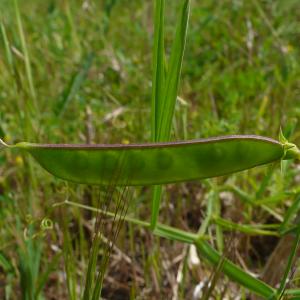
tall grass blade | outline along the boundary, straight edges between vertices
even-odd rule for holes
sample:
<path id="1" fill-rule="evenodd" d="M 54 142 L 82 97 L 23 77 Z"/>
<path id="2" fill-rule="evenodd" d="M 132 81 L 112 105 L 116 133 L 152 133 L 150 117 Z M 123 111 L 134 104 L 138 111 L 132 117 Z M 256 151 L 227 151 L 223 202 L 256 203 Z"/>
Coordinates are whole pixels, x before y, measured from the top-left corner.
<path id="1" fill-rule="evenodd" d="M 200 238 L 205 235 L 205 234 L 210 223 L 213 215 L 213 210 L 214 202 L 216 201 L 216 197 L 218 197 L 218 196 L 215 190 L 213 189 L 208 193 L 207 197 L 206 214 L 206 215 L 204 219 L 201 224 L 200 229 L 199 227 L 198 234 L 199 238 Z"/>
<path id="2" fill-rule="evenodd" d="M 152 141 L 158 141 L 158 126 L 160 122 L 161 114 L 161 109 L 163 101 L 163 92 L 165 80 L 164 59 L 165 54 L 164 45 L 164 16 L 165 0 L 156 0 L 155 3 L 154 31 L 153 59 L 153 67 L 152 90 L 152 107 L 151 116 L 152 120 L 151 135 Z M 153 229 L 156 227 L 159 211 L 161 195 L 162 195 L 162 186 L 155 186 L 153 189 L 151 215 L 151 228 Z"/>
<path id="3" fill-rule="evenodd" d="M 19 36 L 20 40 L 25 63 L 25 69 L 29 87 L 30 95 L 31 96 L 35 112 L 38 112 L 38 106 L 37 102 L 36 91 L 34 85 L 32 72 L 29 54 L 25 38 L 24 30 L 23 27 L 20 13 L 19 9 L 18 0 L 14 0 L 14 6 L 16 17 L 17 25 L 19 33 Z"/>
<path id="4" fill-rule="evenodd" d="M 103 30 L 104 34 L 107 34 L 109 30 L 110 27 L 111 15 L 114 7 L 118 4 L 119 0 L 108 0 L 104 2 L 104 7 L 103 9 L 104 13 L 103 26 Z"/>
<path id="5" fill-rule="evenodd" d="M 43 289 L 47 283 L 50 273 L 58 269 L 59 259 L 60 259 L 62 255 L 63 254 L 59 252 L 54 256 L 44 272 L 40 274 L 37 282 L 37 286 L 35 294 L 35 299 L 38 299 L 38 297 L 42 292 Z"/>
<path id="6" fill-rule="evenodd" d="M 216 226 L 216 242 L 217 248 L 220 253 L 223 253 L 224 249 L 224 240 L 223 229 L 221 225 L 215 224 Z M 214 208 L 216 217 L 219 217 L 221 213 L 221 201 L 218 193 L 216 196 L 216 200 L 214 204 Z"/>
<path id="7" fill-rule="evenodd" d="M 71 35 L 71 42 L 74 49 L 75 58 L 76 60 L 81 57 L 81 47 L 80 40 L 78 36 L 71 8 L 73 4 L 69 0 L 65 0 L 64 2 L 65 6 L 65 10 L 68 23 L 69 27 L 69 31 Z"/>
<path id="8" fill-rule="evenodd" d="M 151 219 L 150 226 L 153 231 L 154 229 L 155 231 L 158 220 L 160 205 L 162 193 L 162 186 L 155 186 L 153 189 L 152 200 L 151 215 Z"/>
<path id="9" fill-rule="evenodd" d="M 16 275 L 14 266 L 12 261 L 1 252 L 3 251 L 0 251 L 0 268 L 2 269 L 2 273 L 4 273 L 6 278 L 6 282 L 4 290 L 5 298 L 6 299 L 11 299 L 11 298 L 13 287 L 12 281 Z"/>
<path id="10" fill-rule="evenodd" d="M 154 34 L 153 57 L 153 67 L 152 90 L 152 132 L 152 140 L 153 142 L 157 141 L 158 135 L 158 125 L 160 121 L 161 117 L 161 108 L 163 101 L 163 90 L 165 81 L 164 60 L 164 16 L 165 0 L 157 0 L 155 3 Z"/>
<path id="11" fill-rule="evenodd" d="M 172 47 L 171 52 L 170 61 L 168 65 L 168 69 L 166 79 L 166 84 L 164 88 L 162 109 L 161 116 L 159 121 L 158 134 L 157 141 L 165 141 L 169 140 L 171 131 L 171 127 L 179 86 L 180 77 L 183 58 L 185 48 L 187 31 L 189 15 L 190 5 L 190 0 L 184 0 L 180 12 L 180 14 L 176 28 L 175 38 Z"/>
<path id="12" fill-rule="evenodd" d="M 189 15 L 190 1 L 188 0 L 184 0 L 181 8 L 176 27 L 175 38 L 172 45 L 170 60 L 166 76 L 164 74 L 164 45 L 163 40 L 164 36 L 163 31 L 163 25 L 164 1 L 158 0 L 156 2 L 155 27 L 155 42 L 153 59 L 154 59 L 152 103 L 152 139 L 156 141 L 167 141 L 170 137 L 171 127 L 177 96 L 185 45 Z M 154 230 L 157 223 L 162 192 L 162 186 L 155 186 L 153 192 L 152 200 L 151 229 Z"/>
<path id="13" fill-rule="evenodd" d="M 33 240 L 29 239 L 30 240 L 24 241 L 24 248 L 19 249 L 19 262 L 20 282 L 22 294 L 22 300 L 40 299 L 41 295 L 37 293 L 37 284 L 39 276 L 39 271 L 41 259 L 42 249 L 42 244 L 38 241 Z"/>
<path id="14" fill-rule="evenodd" d="M 68 292 L 68 296 L 70 300 L 77 300 L 76 288 L 77 284 L 76 275 L 76 267 L 75 256 L 76 258 L 74 251 L 72 247 L 72 243 L 70 235 L 68 228 L 68 223 L 69 219 L 66 215 L 62 218 L 63 222 L 62 226 L 63 230 L 63 252 L 66 277 L 67 288 Z"/>
<path id="15" fill-rule="evenodd" d="M 12 72 L 13 68 L 13 57 L 11 52 L 10 45 L 5 28 L 3 23 L 1 22 L 0 24 L 2 37 L 3 39 L 5 49 L 6 57 L 7 62 Z M 13 75 L 13 72 L 12 73 Z"/>

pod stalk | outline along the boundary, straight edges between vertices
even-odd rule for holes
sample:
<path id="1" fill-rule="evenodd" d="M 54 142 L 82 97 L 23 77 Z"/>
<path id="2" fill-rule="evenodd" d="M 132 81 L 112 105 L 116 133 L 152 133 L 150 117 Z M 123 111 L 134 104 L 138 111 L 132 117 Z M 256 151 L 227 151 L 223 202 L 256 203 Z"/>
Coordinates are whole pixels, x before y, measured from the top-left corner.
<path id="1" fill-rule="evenodd" d="M 286 142 L 283 144 L 284 150 L 284 154 L 282 159 L 284 160 L 293 159 L 300 159 L 300 151 L 298 147 L 294 144 L 292 143 Z"/>
<path id="2" fill-rule="evenodd" d="M 1 138 L 0 140 L 0 150 L 6 148 L 10 147 L 8 146 L 10 145 L 7 145 Z"/>

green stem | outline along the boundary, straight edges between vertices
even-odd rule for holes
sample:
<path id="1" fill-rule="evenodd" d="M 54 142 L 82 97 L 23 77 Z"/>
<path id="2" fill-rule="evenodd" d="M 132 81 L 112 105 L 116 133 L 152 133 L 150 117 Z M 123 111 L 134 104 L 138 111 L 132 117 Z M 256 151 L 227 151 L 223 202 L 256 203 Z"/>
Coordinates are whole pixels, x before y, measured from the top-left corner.
<path id="1" fill-rule="evenodd" d="M 53 204 L 53 207 L 55 207 L 63 205 L 69 205 L 71 206 L 80 208 L 103 214 L 110 217 L 116 218 L 120 218 L 120 216 L 108 211 L 106 211 L 96 208 L 86 205 L 71 201 L 67 200 L 65 200 L 65 201 Z M 123 217 L 125 221 L 144 227 L 150 227 L 150 225 L 148 222 L 142 221 L 138 219 L 127 216 Z"/>
<path id="2" fill-rule="evenodd" d="M 9 147 L 1 138 L 0 141 L 0 149 L 3 149 Z"/>
<path id="3" fill-rule="evenodd" d="M 160 204 L 162 193 L 162 186 L 155 186 L 153 189 L 152 203 L 151 214 L 151 221 L 150 226 L 151 230 L 155 230 L 158 220 L 159 214 Z"/>
<path id="4" fill-rule="evenodd" d="M 260 235 L 275 236 L 279 237 L 280 235 L 278 232 L 269 230 L 265 230 L 253 227 L 254 226 L 249 225 L 239 224 L 229 221 L 217 216 L 212 217 L 212 222 L 220 226 L 225 229 L 230 230 L 234 230 L 242 232 L 251 235 Z"/>
<path id="5" fill-rule="evenodd" d="M 161 237 L 178 241 L 191 244 L 197 239 L 198 239 L 198 235 L 193 233 L 186 232 L 182 230 L 162 224 L 158 223 L 154 232 L 154 234 Z M 64 205 L 68 205 L 100 213 L 113 218 L 120 218 L 120 215 L 107 211 L 106 211 L 86 205 L 67 200 L 53 204 L 53 207 Z M 150 222 L 142 221 L 133 217 L 125 216 L 124 220 L 133 224 L 150 229 L 151 227 Z"/>
<path id="6" fill-rule="evenodd" d="M 200 238 L 205 234 L 208 227 L 211 221 L 212 214 L 213 210 L 213 203 L 215 199 L 216 195 L 215 191 L 213 190 L 208 194 L 207 203 L 207 207 L 206 216 L 201 225 L 198 231 L 198 237 Z"/>

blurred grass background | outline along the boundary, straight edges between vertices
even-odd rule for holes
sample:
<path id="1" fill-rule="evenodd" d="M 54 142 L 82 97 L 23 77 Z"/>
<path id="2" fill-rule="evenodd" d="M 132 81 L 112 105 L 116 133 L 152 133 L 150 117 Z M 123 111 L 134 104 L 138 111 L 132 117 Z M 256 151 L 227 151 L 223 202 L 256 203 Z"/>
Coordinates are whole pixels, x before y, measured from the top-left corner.
<path id="1" fill-rule="evenodd" d="M 0 135 L 9 143 L 25 140 L 33 142 L 66 143 L 129 143 L 150 141 L 151 71 L 153 32 L 153 1 L 125 0 L 90 1 L 68 0 L 20 1 L 0 0 Z M 298 0 L 252 1 L 232 0 L 204 0 L 192 2 L 191 12 L 179 99 L 173 124 L 172 140 L 189 139 L 229 134 L 257 134 L 277 138 L 280 125 L 290 140 L 299 145 L 300 83 L 299 47 L 300 33 L 300 4 Z M 82 281 L 90 244 L 94 215 L 72 207 L 54 208 L 53 204 L 64 200 L 68 192 L 74 201 L 95 205 L 91 188 L 73 185 L 66 187 L 65 183 L 50 176 L 27 157 L 17 153 L 0 152 L 0 299 L 48 299 L 68 299 L 65 270 L 61 253 L 64 239 L 62 219 L 68 218 L 68 228 L 74 253 L 72 272 Z M 188 230 L 197 230 L 206 214 L 206 205 L 208 197 L 216 197 L 221 202 L 218 215 L 236 222 L 268 224 L 280 222 L 289 206 L 298 197 L 299 170 L 289 163 L 282 177 L 279 166 L 272 172 L 266 186 L 260 191 L 261 182 L 268 169 L 264 167 L 227 177 L 201 182 L 168 186 L 164 195 L 160 221 Z M 193 266 L 189 248 L 181 244 L 154 238 L 150 233 L 127 224 L 122 231 L 107 274 L 103 296 L 109 299 L 191 299 L 197 285 L 209 277 L 211 269 L 201 262 Z M 280 272 L 269 262 L 272 256 L 280 243 L 277 237 L 254 237 L 239 233 L 234 239 L 235 260 L 244 267 L 263 276 L 271 267 L 271 273 Z M 128 211 L 149 220 L 151 195 L 148 189 L 141 188 L 136 190 Z M 179 2 L 167 0 L 166 45 L 168 51 L 173 35 L 175 17 Z M 269 214 L 259 205 L 252 207 L 240 201 L 241 195 L 225 188 L 229 185 L 240 189 L 258 201 L 262 199 L 273 213 Z M 229 298 L 243 292 L 233 283 L 231 289 L 224 292 Z M 221 297 L 226 282 L 225 278 L 215 290 L 215 297 Z M 213 237 L 217 227 L 210 226 L 211 242 L 222 248 Z M 225 239 L 233 234 L 224 233 Z M 264 279 L 275 285 L 269 277 Z"/>

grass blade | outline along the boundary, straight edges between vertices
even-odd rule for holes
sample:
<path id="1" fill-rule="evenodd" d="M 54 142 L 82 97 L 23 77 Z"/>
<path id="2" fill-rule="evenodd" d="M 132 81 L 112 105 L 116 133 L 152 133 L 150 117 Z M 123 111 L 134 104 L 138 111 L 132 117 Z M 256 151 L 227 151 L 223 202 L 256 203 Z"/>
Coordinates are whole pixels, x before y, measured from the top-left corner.
<path id="1" fill-rule="evenodd" d="M 151 229 L 155 231 L 158 220 L 159 211 L 160 207 L 160 203 L 162 194 L 162 186 L 155 186 L 153 189 L 152 199 L 151 216 Z"/>
<path id="2" fill-rule="evenodd" d="M 283 233 L 288 229 L 291 222 L 294 217 L 297 216 L 298 212 L 300 208 L 300 194 L 297 194 L 294 201 L 285 214 L 284 219 L 280 227 L 280 232 Z"/>
<path id="3" fill-rule="evenodd" d="M 17 25 L 19 33 L 20 40 L 23 54 L 24 54 L 25 68 L 27 78 L 29 87 L 30 95 L 31 95 L 35 111 L 38 111 L 38 109 L 36 93 L 33 81 L 33 78 L 29 54 L 26 42 L 20 13 L 18 4 L 18 0 L 14 0 L 14 6 L 16 17 Z"/>
<path id="4" fill-rule="evenodd" d="M 298 228 L 296 234 L 296 235 L 293 246 L 290 253 L 286 267 L 284 275 L 281 280 L 279 289 L 277 290 L 278 299 L 282 299 L 284 292 L 286 288 L 288 277 L 291 271 L 294 259 L 297 254 L 297 250 L 299 245 L 300 239 L 300 227 L 298 224 Z"/>
<path id="5" fill-rule="evenodd" d="M 8 64 L 12 71 L 13 69 L 13 57 L 11 52 L 10 45 L 5 28 L 3 23 L 1 21 L 0 26 L 3 39 L 4 47 L 5 47 L 6 59 Z M 12 73 L 13 75 L 13 72 Z"/>
<path id="6" fill-rule="evenodd" d="M 153 68 L 152 91 L 152 133 L 152 140 L 153 142 L 157 141 L 158 135 L 158 125 L 161 118 L 161 108 L 163 101 L 163 91 L 165 79 L 164 64 L 164 14 L 165 0 L 157 0 L 155 4 L 155 22 L 154 35 L 153 58 Z"/>
<path id="7" fill-rule="evenodd" d="M 70 300 L 75 300 L 77 299 L 76 294 L 76 266 L 75 257 L 76 257 L 73 249 L 72 248 L 72 244 L 70 235 L 68 231 L 67 225 L 65 220 L 63 227 L 63 235 L 64 237 L 63 246 L 64 264 L 66 276 L 66 283 L 68 292 L 68 296 Z"/>
<path id="8" fill-rule="evenodd" d="M 166 79 L 166 85 L 164 91 L 162 110 L 161 117 L 159 121 L 160 125 L 158 129 L 158 141 L 165 141 L 169 140 L 171 131 L 171 126 L 174 113 L 175 105 L 176 103 L 182 64 L 186 40 L 187 31 L 189 15 L 190 4 L 190 0 L 184 0 L 181 8 L 178 22 L 176 28 L 175 38 L 173 43 L 171 52 L 170 61 L 168 68 Z"/>
<path id="9" fill-rule="evenodd" d="M 163 92 L 165 80 L 164 61 L 164 16 L 165 0 L 156 0 L 155 3 L 154 33 L 153 60 L 153 67 L 152 90 L 152 110 L 151 114 L 152 122 L 151 135 L 152 141 L 158 141 L 158 126 L 160 122 L 161 114 L 161 109 L 163 101 Z M 155 229 L 157 223 L 159 212 L 160 203 L 162 192 L 162 186 L 155 186 L 153 189 L 151 213 L 151 228 Z"/>
<path id="10" fill-rule="evenodd" d="M 184 0 L 181 8 L 179 17 L 176 28 L 175 38 L 172 47 L 169 66 L 165 80 L 164 69 L 164 45 L 163 41 L 164 37 L 163 26 L 164 0 L 157 0 L 156 3 L 155 26 L 155 42 L 153 59 L 154 61 L 152 103 L 152 138 L 156 141 L 165 141 L 169 140 L 171 129 L 171 127 L 177 96 L 185 45 L 189 15 L 190 0 Z M 157 223 L 162 192 L 162 186 L 155 186 L 153 192 L 152 200 L 151 229 L 155 229 Z"/>
<path id="11" fill-rule="evenodd" d="M 61 101 L 57 104 L 56 111 L 59 117 L 61 117 L 65 111 L 69 103 L 74 97 L 78 92 L 86 78 L 89 70 L 92 64 L 94 54 L 90 53 L 84 58 L 84 59 L 81 67 L 78 72 L 77 72 L 73 75 L 69 84 L 67 88 L 63 94 Z"/>
<path id="12" fill-rule="evenodd" d="M 59 259 L 60 259 L 62 255 L 63 254 L 59 252 L 54 256 L 44 272 L 40 274 L 37 282 L 37 286 L 35 294 L 35 299 L 38 299 L 39 295 L 41 294 L 43 289 L 47 283 L 47 282 L 49 279 L 49 275 L 54 271 L 58 269 Z"/>
<path id="13" fill-rule="evenodd" d="M 255 293 L 266 298 L 272 299 L 275 290 L 271 287 L 263 282 L 255 278 L 243 271 L 243 270 L 227 259 L 224 259 L 221 270 L 223 272 L 231 279 Z M 217 266 L 222 258 L 218 252 L 210 246 L 208 242 L 201 240 L 199 240 L 194 242 L 200 255 L 213 265 Z"/>
<path id="14" fill-rule="evenodd" d="M 284 295 L 289 296 L 291 297 L 289 298 L 287 299 L 295 299 L 293 300 L 299 299 L 300 295 L 300 289 L 289 289 L 285 291 Z"/>
<path id="15" fill-rule="evenodd" d="M 222 218 L 217 216 L 214 216 L 212 220 L 214 223 L 218 225 L 225 230 L 242 232 L 246 234 L 253 235 L 260 235 L 275 236 L 279 236 L 279 234 L 277 231 L 265 230 L 259 228 L 255 228 L 255 227 L 250 225 L 238 224 L 228 220 Z"/>

